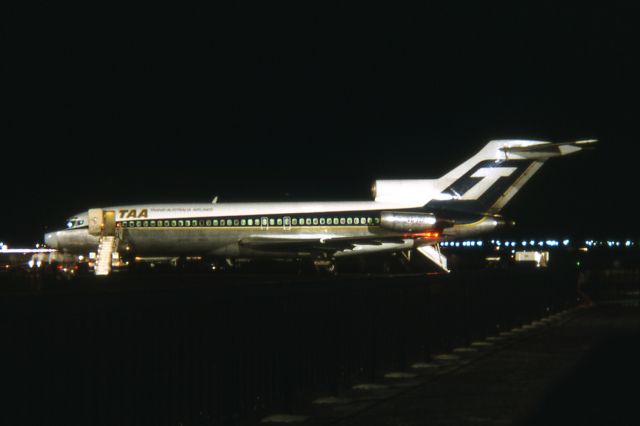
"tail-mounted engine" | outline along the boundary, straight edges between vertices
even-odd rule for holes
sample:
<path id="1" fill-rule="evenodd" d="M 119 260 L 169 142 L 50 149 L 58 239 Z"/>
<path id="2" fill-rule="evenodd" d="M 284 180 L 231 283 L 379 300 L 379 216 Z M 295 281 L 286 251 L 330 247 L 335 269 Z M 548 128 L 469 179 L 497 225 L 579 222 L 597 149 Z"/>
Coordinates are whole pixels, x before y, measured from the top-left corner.
<path id="1" fill-rule="evenodd" d="M 403 232 L 421 232 L 436 229 L 437 219 L 435 215 L 428 213 L 402 212 L 392 212 L 386 211 L 381 213 L 381 220 L 380 225 L 384 228 L 391 230 Z"/>

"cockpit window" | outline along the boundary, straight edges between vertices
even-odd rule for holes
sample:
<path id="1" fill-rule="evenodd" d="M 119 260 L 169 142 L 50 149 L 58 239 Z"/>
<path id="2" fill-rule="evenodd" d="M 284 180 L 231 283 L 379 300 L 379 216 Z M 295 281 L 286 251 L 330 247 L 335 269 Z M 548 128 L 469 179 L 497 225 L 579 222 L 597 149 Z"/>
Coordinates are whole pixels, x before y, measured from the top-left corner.
<path id="1" fill-rule="evenodd" d="M 67 228 L 75 228 L 84 225 L 85 221 L 76 217 L 73 217 L 69 219 L 66 224 L 67 226 Z"/>

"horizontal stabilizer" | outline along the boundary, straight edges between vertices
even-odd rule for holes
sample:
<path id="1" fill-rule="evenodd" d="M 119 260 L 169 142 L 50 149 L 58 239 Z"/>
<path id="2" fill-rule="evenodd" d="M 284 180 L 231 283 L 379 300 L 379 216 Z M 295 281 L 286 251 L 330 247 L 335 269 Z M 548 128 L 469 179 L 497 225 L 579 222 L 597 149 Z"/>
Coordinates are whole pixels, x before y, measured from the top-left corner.
<path id="1" fill-rule="evenodd" d="M 587 140 L 581 140 L 573 142 L 561 143 L 556 143 L 540 142 L 532 144 L 527 143 L 521 144 L 507 144 L 499 148 L 508 159 L 510 155 L 516 155 L 523 158 L 539 160 L 576 153 L 586 148 L 590 148 L 598 141 L 595 139 L 589 139 Z"/>

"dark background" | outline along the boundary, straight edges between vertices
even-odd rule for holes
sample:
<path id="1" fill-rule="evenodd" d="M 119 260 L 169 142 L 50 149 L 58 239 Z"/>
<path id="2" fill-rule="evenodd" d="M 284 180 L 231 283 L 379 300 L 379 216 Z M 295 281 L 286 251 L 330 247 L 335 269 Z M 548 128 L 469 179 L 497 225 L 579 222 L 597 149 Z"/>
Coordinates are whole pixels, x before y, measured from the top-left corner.
<path id="1" fill-rule="evenodd" d="M 377 178 L 437 178 L 495 138 L 530 138 L 559 141 L 598 137 L 597 151 L 548 163 L 503 212 L 519 222 L 519 233 L 543 237 L 634 237 L 640 234 L 631 203 L 637 198 L 635 139 L 638 96 L 637 9 L 631 6 L 551 6 L 535 5 L 441 7 L 285 5 L 240 6 L 232 9 L 114 8 L 109 5 L 76 8 L 8 6 L 3 17 L 5 89 L 2 140 L 2 199 L 0 239 L 13 244 L 32 244 L 47 230 L 62 228 L 67 217 L 90 207 L 147 202 L 209 202 L 216 194 L 223 201 L 312 200 L 370 199 L 370 183 Z"/>

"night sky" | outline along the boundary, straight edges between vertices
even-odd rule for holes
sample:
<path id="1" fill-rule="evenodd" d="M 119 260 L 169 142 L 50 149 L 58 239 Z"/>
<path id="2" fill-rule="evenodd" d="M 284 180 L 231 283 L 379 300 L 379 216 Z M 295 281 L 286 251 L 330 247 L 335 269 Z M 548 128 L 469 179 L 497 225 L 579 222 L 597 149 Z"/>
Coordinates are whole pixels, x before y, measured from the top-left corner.
<path id="1" fill-rule="evenodd" d="M 2 179 L 3 201 L 0 239 L 15 245 L 39 242 L 44 231 L 61 228 L 68 216 L 91 207 L 147 202 L 208 202 L 217 194 L 221 201 L 335 200 L 370 199 L 370 183 L 377 178 L 437 178 L 495 138 L 527 138 L 560 141 L 598 137 L 598 150 L 548 163 L 502 212 L 517 221 L 524 236 L 639 237 L 640 228 L 631 203 L 637 199 L 638 154 L 631 153 L 638 135 L 638 13 L 629 6 L 526 6 L 390 7 L 308 5 L 302 6 L 264 4 L 226 9 L 107 9 L 112 5 L 88 6 L 78 9 L 8 7 L 3 17 L 5 88 L 2 134 Z"/>

